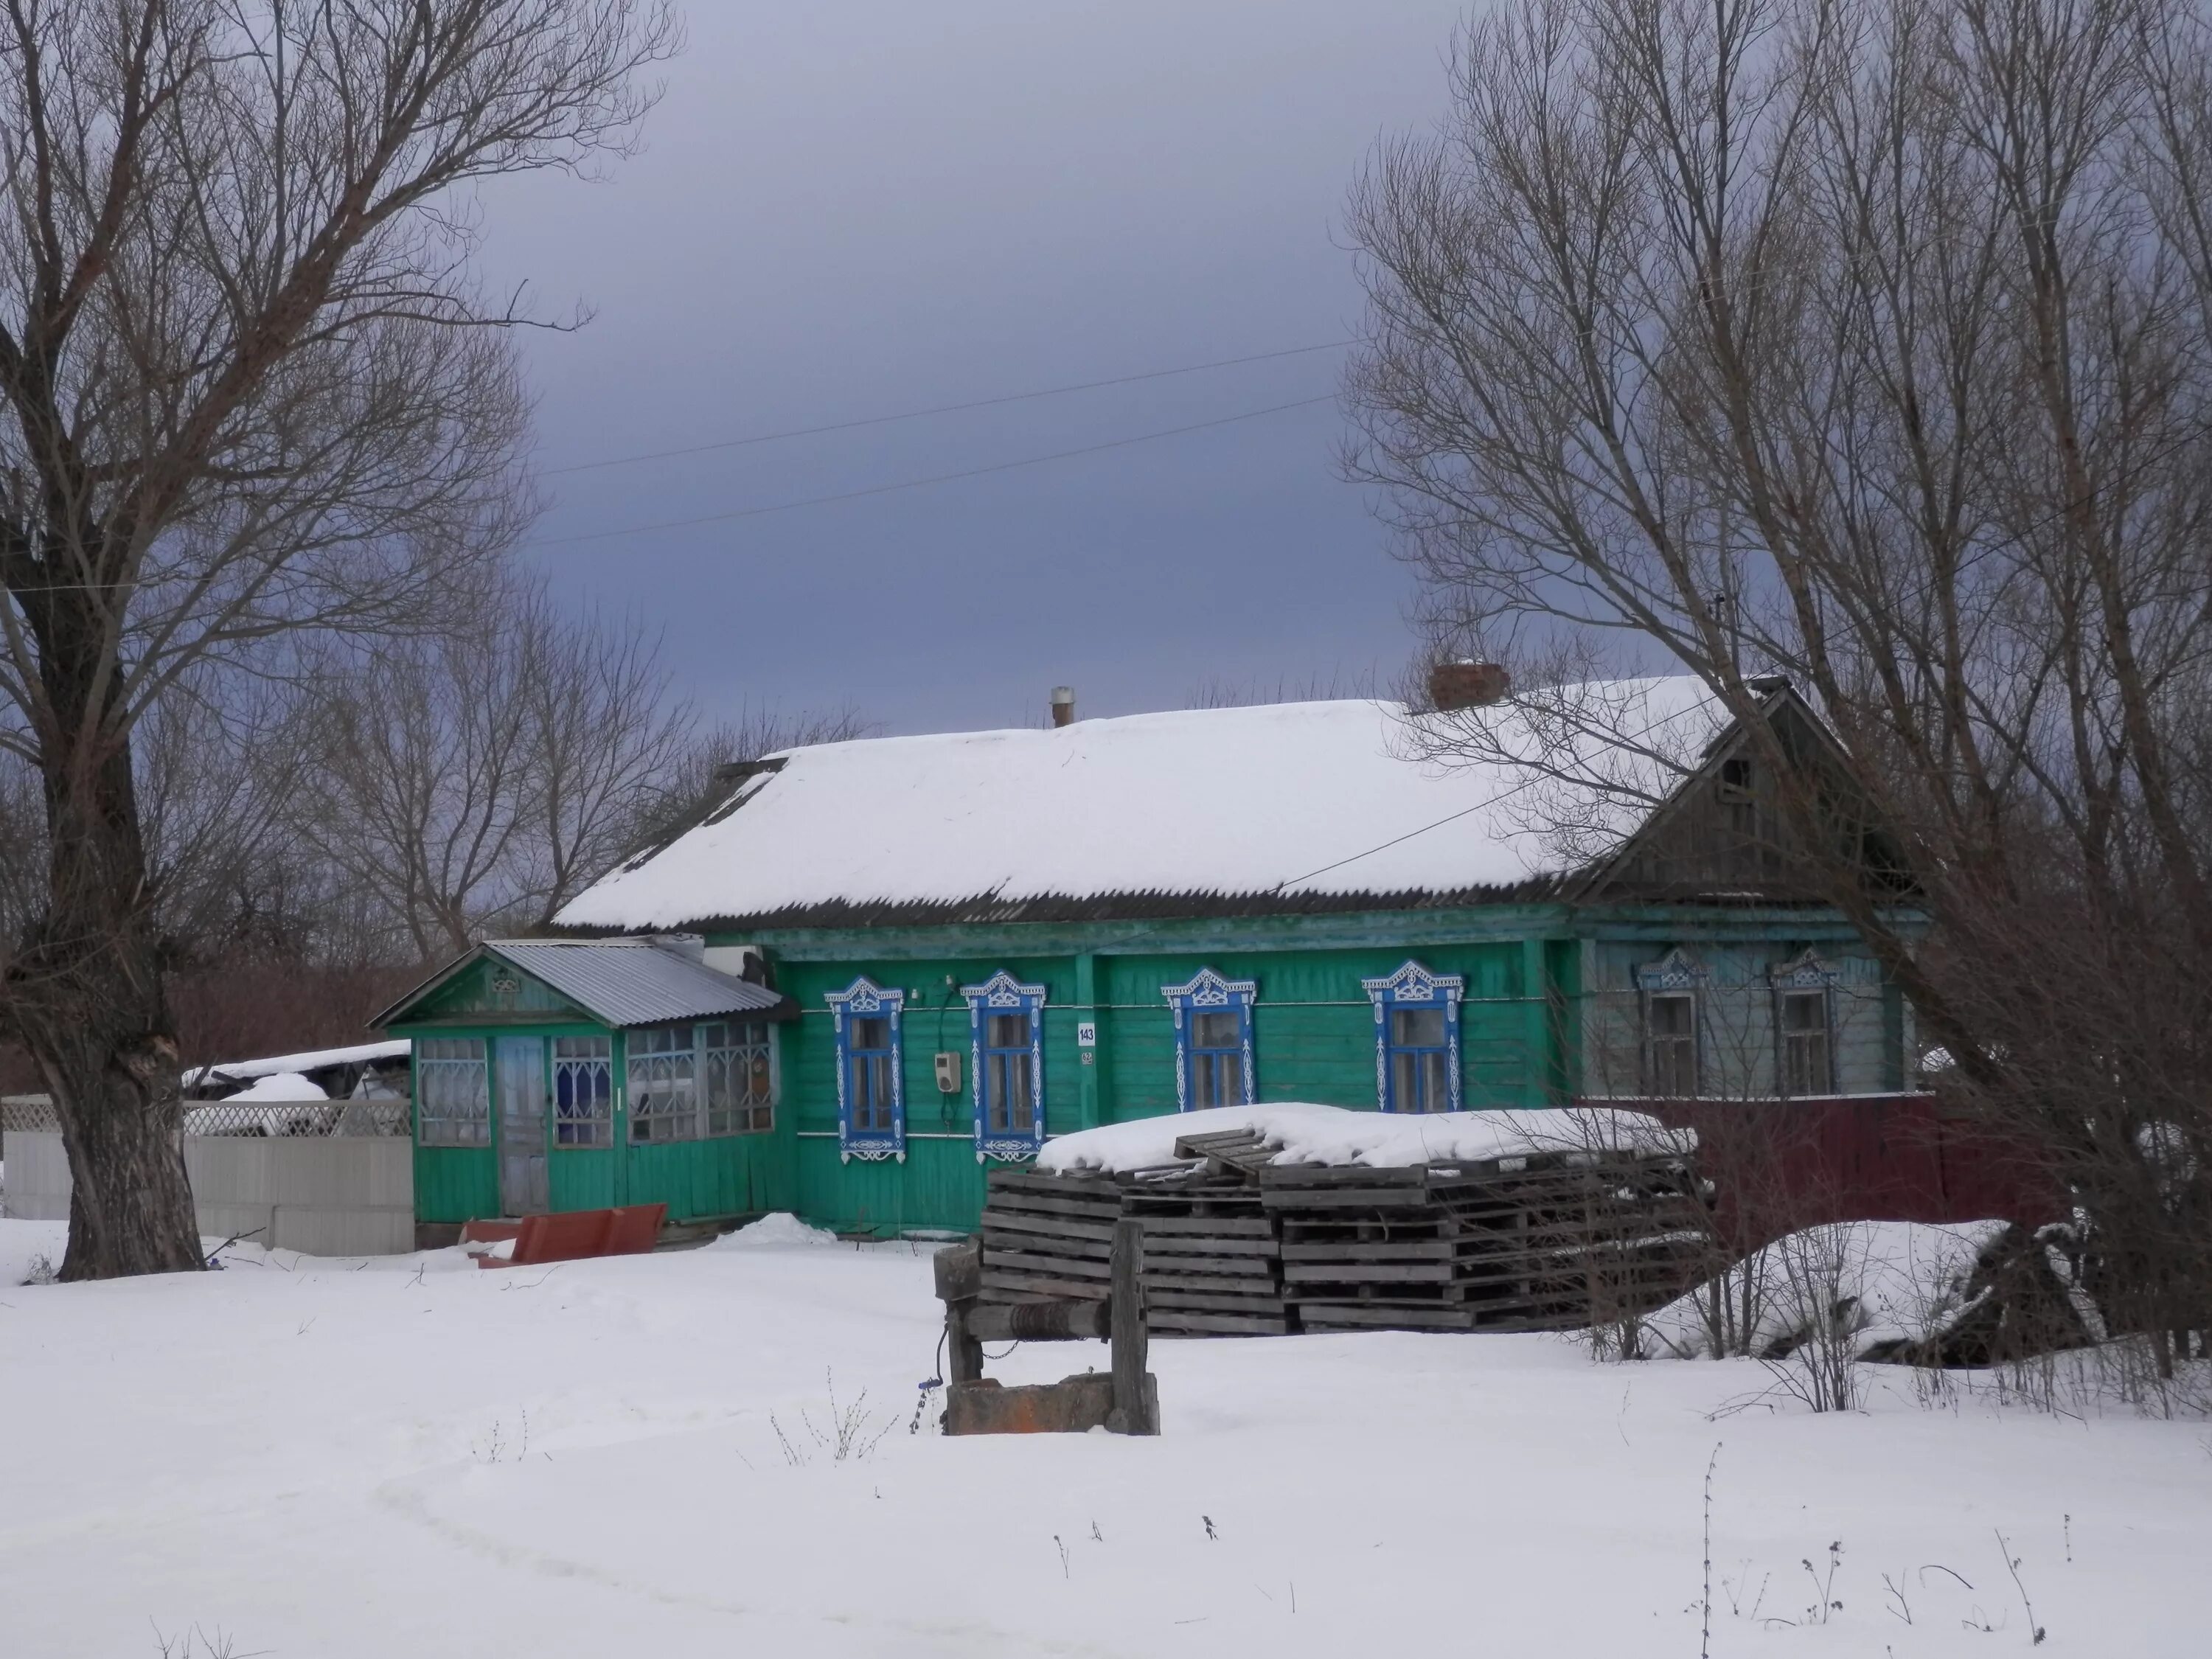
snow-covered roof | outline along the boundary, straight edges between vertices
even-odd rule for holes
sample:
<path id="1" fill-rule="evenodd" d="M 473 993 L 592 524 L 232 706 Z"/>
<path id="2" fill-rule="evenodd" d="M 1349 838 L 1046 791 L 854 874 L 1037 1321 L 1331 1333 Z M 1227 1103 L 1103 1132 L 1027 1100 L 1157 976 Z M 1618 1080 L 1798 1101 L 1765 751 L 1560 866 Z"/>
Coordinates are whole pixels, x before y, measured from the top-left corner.
<path id="1" fill-rule="evenodd" d="M 204 1076 L 213 1080 L 246 1081 L 285 1073 L 307 1073 L 329 1066 L 402 1060 L 409 1056 L 410 1043 L 403 1039 L 215 1064 L 186 1071 L 182 1080 L 185 1087 L 196 1086 Z"/>
<path id="2" fill-rule="evenodd" d="M 1048 1140 L 1036 1158 L 1036 1169 L 1048 1173 L 1127 1172 L 1174 1163 L 1174 1145 L 1185 1136 L 1248 1130 L 1258 1133 L 1279 1164 L 1386 1167 L 1555 1154 L 1579 1157 L 1609 1152 L 1684 1154 L 1695 1146 L 1692 1133 L 1668 1128 L 1647 1114 L 1610 1109 L 1494 1109 L 1429 1115 L 1387 1114 L 1318 1103 L 1285 1103 L 1167 1114 L 1079 1131 Z"/>
<path id="3" fill-rule="evenodd" d="M 773 757 L 695 828 L 605 876 L 558 913 L 562 926 L 647 930 L 718 921 L 830 919 L 838 913 L 988 908 L 994 915 L 1036 914 L 1044 901 L 1092 901 L 1120 896 L 1253 900 L 1316 908 L 1332 896 L 1436 895 L 1519 889 L 1587 863 L 1562 858 L 1527 808 L 1545 778 L 1530 766 L 1420 759 L 1423 720 L 1486 720 L 1508 753 L 1544 754 L 1557 738 L 1515 703 L 1444 717 L 1411 715 L 1401 704 L 1358 700 L 1177 712 L 1081 721 L 1068 726 L 860 740 L 799 749 Z M 1606 687 L 1640 746 L 1575 739 L 1582 763 L 1632 770 L 1662 793 L 1667 781 L 1650 750 L 1694 757 L 1725 725 L 1718 703 L 1698 681 L 1674 677 Z M 1605 801 L 1582 815 L 1581 830 L 1625 838 L 1646 811 Z"/>
<path id="4" fill-rule="evenodd" d="M 246 1089 L 223 1097 L 226 1103 L 252 1102 L 321 1102 L 330 1098 L 326 1091 L 298 1072 L 284 1071 L 259 1077 Z"/>

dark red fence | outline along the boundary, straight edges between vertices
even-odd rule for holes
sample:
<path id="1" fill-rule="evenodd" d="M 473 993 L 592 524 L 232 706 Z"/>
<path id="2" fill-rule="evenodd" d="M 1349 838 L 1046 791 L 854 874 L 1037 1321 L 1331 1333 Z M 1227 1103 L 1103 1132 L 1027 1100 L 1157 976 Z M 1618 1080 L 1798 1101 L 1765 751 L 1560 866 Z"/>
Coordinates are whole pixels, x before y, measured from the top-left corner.
<path id="1" fill-rule="evenodd" d="M 1837 1221 L 1891 1220 L 1940 1223 L 1997 1218 L 2038 1225 L 2064 1215 L 2063 1201 L 2021 1154 L 1983 1124 L 1925 1096 L 1791 1100 L 1654 1102 L 1638 1108 L 1698 1134 L 1700 1170 L 1712 1182 L 1723 1231 L 1747 1247 L 1794 1229 Z"/>

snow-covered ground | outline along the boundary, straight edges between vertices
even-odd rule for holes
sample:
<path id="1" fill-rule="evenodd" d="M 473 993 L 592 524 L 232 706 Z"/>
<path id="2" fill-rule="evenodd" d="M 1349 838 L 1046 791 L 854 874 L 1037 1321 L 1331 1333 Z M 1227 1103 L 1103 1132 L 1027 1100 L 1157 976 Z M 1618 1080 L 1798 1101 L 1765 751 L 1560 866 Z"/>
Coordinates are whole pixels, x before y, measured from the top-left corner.
<path id="1" fill-rule="evenodd" d="M 938 1314 L 924 1254 L 811 1243 L 793 1228 L 692 1253 L 482 1273 L 453 1253 L 356 1263 L 251 1255 L 223 1273 L 83 1286 L 18 1285 L 35 1255 L 60 1256 L 59 1224 L 0 1221 L 0 1652 L 34 1659 L 131 1659 L 194 1625 L 246 1652 L 322 1659 L 648 1653 L 813 1656 L 1474 1654 L 1615 1659 L 1699 1654 L 1706 1468 L 1710 1463 L 1714 1656 L 2189 1656 L 2204 1651 L 2203 1576 L 2212 1528 L 2212 1440 L 2203 1422 L 2059 1419 L 1969 1399 L 1926 1409 L 1904 1373 L 1881 1372 L 1866 1413 L 1818 1418 L 1779 1401 L 1713 1417 L 1766 1385 L 1750 1362 L 1599 1365 L 1557 1338 L 1391 1334 L 1155 1344 L 1165 1434 L 950 1440 L 908 1431 L 919 1380 L 933 1373 Z M 1037 1345 L 988 1364 L 1005 1381 L 1044 1380 L 1104 1362 L 1100 1345 Z M 860 1401 L 883 1438 L 841 1463 L 830 1447 L 831 1381 L 842 1407 Z M 2049 1639 L 2036 1650 L 2022 1590 Z"/>

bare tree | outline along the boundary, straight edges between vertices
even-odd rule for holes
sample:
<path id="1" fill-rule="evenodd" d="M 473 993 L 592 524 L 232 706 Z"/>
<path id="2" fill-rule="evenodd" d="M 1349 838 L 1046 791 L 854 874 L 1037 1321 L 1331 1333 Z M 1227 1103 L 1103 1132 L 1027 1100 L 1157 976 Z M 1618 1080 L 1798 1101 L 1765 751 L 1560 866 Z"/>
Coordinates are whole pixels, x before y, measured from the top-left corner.
<path id="1" fill-rule="evenodd" d="M 564 614 L 535 579 L 500 583 L 471 615 L 451 617 L 446 629 L 332 657 L 315 691 L 310 781 L 293 815 L 299 834 L 404 926 L 416 962 L 462 951 L 489 930 L 535 927 L 648 836 L 693 791 L 697 717 L 690 705 L 671 699 L 655 638 L 636 620 Z"/>
<path id="2" fill-rule="evenodd" d="M 380 641 L 343 666 L 326 667 L 312 696 L 310 779 L 290 816 L 300 834 L 406 929 L 414 959 L 425 962 L 465 949 L 483 927 L 517 914 L 526 902 L 517 883 L 518 845 L 538 781 L 532 763 L 526 649 L 507 631 L 506 613 L 489 607 L 471 619 L 452 617 L 439 633 Z"/>
<path id="3" fill-rule="evenodd" d="M 667 677 L 658 663 L 659 640 L 637 618 L 562 617 L 540 592 L 528 599 L 522 628 L 524 696 L 533 788 L 523 826 L 530 863 L 523 882 L 533 921 L 543 923 L 578 892 L 641 844 L 686 796 L 698 720 L 693 707 L 669 696 Z"/>
<path id="4" fill-rule="evenodd" d="M 674 24 L 659 0 L 11 0 L 0 40 L 0 696 L 15 714 L 0 737 L 39 774 L 47 864 L 41 909 L 9 966 L 6 1017 L 57 1096 L 76 1188 L 65 1277 L 195 1267 L 200 1259 L 179 1146 L 177 1060 L 152 927 L 151 877 L 131 745 L 137 726 L 185 677 L 216 666 L 281 674 L 291 641 L 319 629 L 370 635 L 416 626 L 513 537 L 512 470 L 526 413 L 505 330 L 520 314 L 483 301 L 469 278 L 474 185 L 501 174 L 587 166 L 624 148 L 648 101 L 636 73 L 673 46 Z"/>
<path id="5" fill-rule="evenodd" d="M 2204 522 L 2212 501 L 2212 39 L 2202 4 L 2175 0 L 1511 0 L 1460 40 L 1452 116 L 1438 136 L 1386 146 L 1354 196 L 1352 224 L 1366 255 L 1371 337 L 1349 380 L 1364 430 L 1351 470 L 1385 488 L 1405 552 L 1422 573 L 1434 649 L 1542 661 L 1561 653 L 1691 670 L 1754 733 L 1802 888 L 1843 908 L 1954 1060 L 1951 1087 L 2025 1130 L 2125 1262 L 2139 1329 L 2212 1327 L 2212 889 L 2208 889 L 2212 617 Z M 1773 673 L 1809 695 L 1838 741 L 1792 750 L 1763 718 Z M 1529 697 L 1560 729 L 1638 733 L 1600 697 L 1557 690 Z M 1675 783 L 1698 775 L 1696 754 L 1658 758 Z M 1589 748 L 1565 744 L 1549 764 L 1571 777 Z M 1459 729 L 1471 753 L 1490 742 L 1478 718 Z"/>

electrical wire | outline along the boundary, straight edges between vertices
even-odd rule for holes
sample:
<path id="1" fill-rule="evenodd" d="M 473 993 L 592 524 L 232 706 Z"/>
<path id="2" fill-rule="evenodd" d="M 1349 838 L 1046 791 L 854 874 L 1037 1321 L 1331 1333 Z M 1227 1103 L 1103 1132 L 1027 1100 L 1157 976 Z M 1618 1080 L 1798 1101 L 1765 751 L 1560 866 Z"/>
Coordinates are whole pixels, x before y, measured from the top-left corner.
<path id="1" fill-rule="evenodd" d="M 541 470 L 539 476 L 549 477 L 743 447 L 809 436 L 819 435 L 1088 391 L 1134 384 L 1220 368 L 1316 353 L 1358 343 L 1355 337 L 1036 390 L 718 441 L 577 463 Z"/>
<path id="2" fill-rule="evenodd" d="M 769 505 L 672 520 L 662 520 L 554 538 L 536 538 L 522 545 L 540 548 L 560 546 L 749 519 L 806 507 L 884 495 L 1093 454 L 1335 401 L 1335 394 L 1330 393 L 1086 446 L 927 477 Z"/>
<path id="3" fill-rule="evenodd" d="M 1375 854 L 1494 805 L 1546 780 L 1547 775 L 1540 772 L 1473 805 L 1378 844 L 1296 877 L 1278 883 L 1269 891 L 1276 894 L 1317 877 Z M 1632 743 L 1647 737 L 1680 714 L 1662 715 L 1628 738 Z"/>

